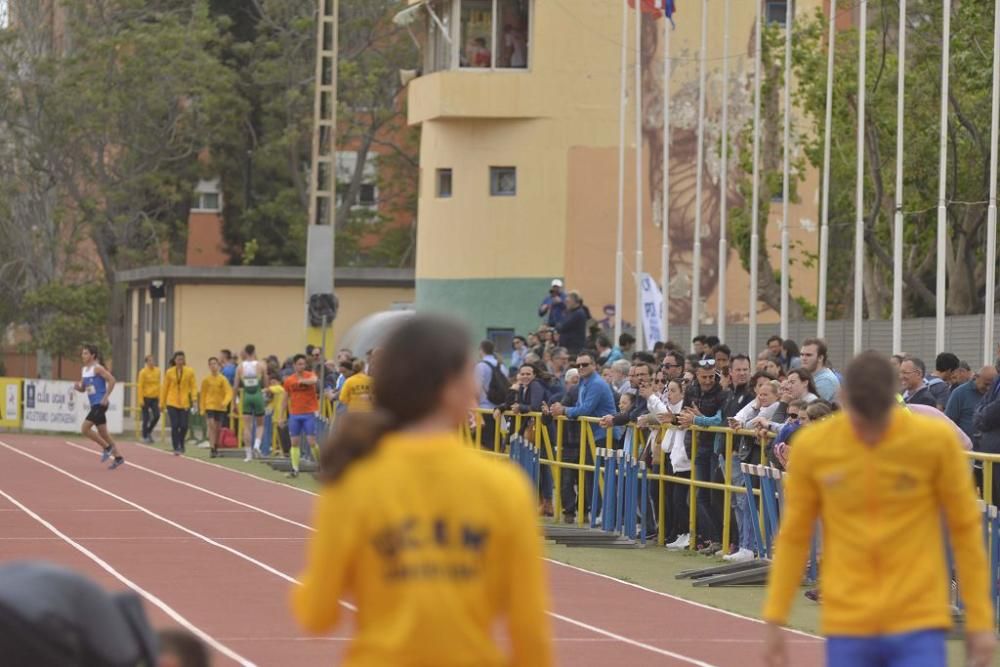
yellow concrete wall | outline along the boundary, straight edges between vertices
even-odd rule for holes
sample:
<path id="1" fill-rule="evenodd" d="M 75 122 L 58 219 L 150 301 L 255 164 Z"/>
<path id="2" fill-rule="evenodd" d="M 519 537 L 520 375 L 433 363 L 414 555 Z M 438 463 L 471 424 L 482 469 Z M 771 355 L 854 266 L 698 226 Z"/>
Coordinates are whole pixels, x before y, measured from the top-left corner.
<path id="1" fill-rule="evenodd" d="M 566 277 L 568 287 L 580 287 L 594 311 L 613 301 L 615 231 L 617 214 L 619 62 L 622 3 L 603 0 L 580 0 L 571 4 L 536 0 L 532 16 L 530 69 L 523 71 L 462 70 L 432 73 L 410 82 L 410 121 L 422 123 L 417 279 L 445 279 Z M 792 271 L 793 292 L 815 302 L 816 269 L 803 267 L 797 247 L 815 253 L 818 246 L 818 179 L 811 169 L 789 216 L 794 259 L 800 259 Z M 671 91 L 690 95 L 697 78 L 702 3 L 685 3 L 675 18 L 680 26 L 671 33 L 671 52 L 675 60 Z M 731 2 L 729 52 L 731 81 L 752 76 L 754 2 Z M 660 276 L 660 232 L 650 212 L 649 145 L 643 145 L 645 272 Z M 625 319 L 634 319 L 634 293 L 630 283 L 635 253 L 634 174 L 626 174 L 625 276 Z M 748 309 L 748 276 L 734 251 L 729 256 L 726 290 L 731 321 L 745 321 Z M 722 3 L 709 3 L 709 74 L 721 72 L 723 48 Z M 488 166 L 518 166 L 518 192 L 516 198 L 490 197 Z M 453 197 L 442 200 L 436 197 L 436 168 L 453 168 Z M 691 131 L 696 107 L 675 104 L 675 125 Z M 634 108 L 630 102 L 627 118 L 628 172 L 634 171 Z M 702 313 L 708 322 L 715 319 L 718 288 L 703 291 Z M 634 100 L 632 65 L 634 58 L 634 14 L 629 11 L 629 100 Z M 773 204 L 765 247 L 776 244 L 781 205 Z M 717 80 L 707 92 L 707 113 L 713 117 L 722 103 Z M 795 10 L 800 18 L 820 7 L 823 0 L 799 0 Z M 707 162 L 718 161 L 717 131 L 706 140 Z M 674 170 L 688 165 L 674 158 L 671 179 L 684 178 Z M 731 91 L 731 99 L 752 94 L 750 88 Z M 693 227 L 693 200 L 683 215 Z M 717 206 L 706 225 L 719 225 Z M 690 252 L 682 265 L 673 269 L 690 271 Z M 778 315 L 762 308 L 762 322 Z M 719 187 L 711 178 L 706 178 L 705 190 Z M 778 264 L 778 252 L 771 249 L 773 265 Z M 658 55 L 653 66 L 662 67 Z"/>
<path id="2" fill-rule="evenodd" d="M 567 150 L 574 145 L 612 145 L 617 143 L 617 46 L 602 37 L 617 15 L 614 4 L 599 0 L 584 0 L 569 7 L 553 2 L 535 2 L 529 70 L 496 72 L 467 70 L 432 73 L 410 83 L 410 122 L 422 122 L 421 161 L 422 174 L 418 218 L 418 245 L 417 274 L 422 278 L 561 277 L 566 269 L 562 248 L 567 232 Z M 489 196 L 489 166 L 517 166 L 518 190 L 516 198 Z M 453 169 L 453 197 L 436 199 L 436 171 L 439 167 Z"/>
<path id="3" fill-rule="evenodd" d="M 300 286 L 232 285 L 192 285 L 182 284 L 175 287 L 174 330 L 174 347 L 185 352 L 200 379 L 207 371 L 207 357 L 216 355 L 223 346 L 236 351 L 248 343 L 256 345 L 260 357 L 274 354 L 283 358 L 304 348 L 304 288 Z M 334 338 L 367 315 L 387 309 L 395 302 L 413 302 L 413 288 L 341 287 L 336 290 L 341 304 L 334 330 Z"/>

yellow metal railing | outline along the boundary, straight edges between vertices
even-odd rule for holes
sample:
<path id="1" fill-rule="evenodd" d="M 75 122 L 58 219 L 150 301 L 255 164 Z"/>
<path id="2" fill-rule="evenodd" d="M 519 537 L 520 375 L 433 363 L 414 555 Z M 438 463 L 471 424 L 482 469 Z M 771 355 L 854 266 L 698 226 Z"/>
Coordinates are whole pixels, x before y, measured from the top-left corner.
<path id="1" fill-rule="evenodd" d="M 697 500 L 698 489 L 721 491 L 723 495 L 723 524 L 721 528 L 722 545 L 727 545 L 733 532 L 731 507 L 734 494 L 747 494 L 746 488 L 732 484 L 732 464 L 734 453 L 734 436 L 758 437 L 756 432 L 718 427 L 692 427 L 688 429 L 691 433 L 691 470 L 688 476 L 654 473 L 648 474 L 648 479 L 658 484 L 657 520 L 658 528 L 657 543 L 663 545 L 665 537 L 667 509 L 665 487 L 668 482 L 685 485 L 689 487 L 688 518 L 690 535 L 696 535 L 698 523 Z M 563 474 L 578 474 L 576 520 L 579 525 L 585 525 L 588 509 L 585 505 L 587 492 L 586 474 L 595 472 L 593 463 L 587 463 L 588 453 L 591 461 L 596 460 L 597 445 L 593 429 L 602 420 L 592 417 L 580 417 L 574 420 L 563 417 L 546 417 L 539 413 L 517 414 L 505 411 L 501 416 L 511 420 L 512 428 L 505 434 L 510 435 L 520 433 L 525 419 L 535 420 L 533 444 L 540 454 L 541 464 L 550 468 L 553 480 L 553 508 L 556 518 L 562 514 L 561 481 Z M 701 434 L 723 434 L 725 463 L 722 483 L 697 479 L 696 461 Z M 500 419 L 494 419 L 491 448 L 483 448 L 483 416 L 493 415 L 493 411 L 477 408 L 473 413 L 474 431 L 471 424 L 464 425 L 462 431 L 466 439 L 487 454 L 503 456 L 504 433 Z M 655 438 L 661 440 L 670 426 L 641 427 L 631 422 L 625 427 L 633 430 L 630 455 L 639 456 L 646 441 L 639 435 L 644 431 L 655 432 Z M 573 428 L 578 423 L 580 430 L 580 441 L 578 461 L 563 461 L 564 443 L 567 428 Z M 603 447 L 615 450 L 613 426 L 606 429 Z M 555 444 L 551 440 L 545 420 L 555 421 Z M 661 471 L 666 468 L 666 453 L 661 451 L 657 462 Z M 598 475 L 598 488 L 603 490 L 603 479 Z M 761 451 L 761 463 L 765 462 L 763 445 Z M 692 540 L 690 548 L 696 549 L 696 540 Z M 760 491 L 755 489 L 754 493 L 759 499 Z M 1000 454 L 995 459 L 1000 462 Z"/>

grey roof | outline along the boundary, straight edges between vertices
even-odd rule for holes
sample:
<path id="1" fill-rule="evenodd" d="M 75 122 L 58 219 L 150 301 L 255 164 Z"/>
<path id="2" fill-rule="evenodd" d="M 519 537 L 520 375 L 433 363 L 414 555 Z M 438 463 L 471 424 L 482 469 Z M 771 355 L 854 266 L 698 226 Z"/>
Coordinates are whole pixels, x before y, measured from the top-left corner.
<path id="1" fill-rule="evenodd" d="M 158 280 L 173 284 L 186 283 L 209 283 L 236 284 L 240 283 L 285 284 L 304 283 L 305 271 L 303 267 L 269 266 L 236 266 L 206 267 L 162 265 L 117 272 L 116 283 L 137 284 Z M 415 269 L 345 267 L 335 269 L 335 285 L 350 287 L 377 286 L 413 287 L 415 283 Z"/>

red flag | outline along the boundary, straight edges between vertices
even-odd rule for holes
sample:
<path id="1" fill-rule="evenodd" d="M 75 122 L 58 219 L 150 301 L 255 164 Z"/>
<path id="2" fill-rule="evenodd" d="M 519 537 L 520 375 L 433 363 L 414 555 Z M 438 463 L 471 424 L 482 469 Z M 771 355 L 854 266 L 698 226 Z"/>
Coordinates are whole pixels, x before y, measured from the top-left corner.
<path id="1" fill-rule="evenodd" d="M 641 0 L 641 12 L 655 15 L 657 18 L 662 15 L 662 7 L 664 0 Z M 635 8 L 635 0 L 628 0 L 629 7 L 633 9 Z"/>

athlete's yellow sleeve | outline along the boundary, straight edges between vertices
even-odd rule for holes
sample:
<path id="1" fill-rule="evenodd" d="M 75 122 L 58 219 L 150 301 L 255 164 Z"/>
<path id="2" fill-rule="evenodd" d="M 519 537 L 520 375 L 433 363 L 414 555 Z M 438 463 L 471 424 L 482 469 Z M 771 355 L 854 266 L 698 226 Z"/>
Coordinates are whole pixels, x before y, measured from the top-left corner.
<path id="1" fill-rule="evenodd" d="M 167 400 L 171 385 L 173 380 L 168 372 L 164 378 L 161 389 L 160 404 L 165 410 L 167 406 L 168 408 Z"/>
<path id="2" fill-rule="evenodd" d="M 234 393 L 232 388 L 228 381 L 224 381 L 222 385 L 224 389 L 224 397 L 222 406 L 221 410 L 225 410 L 232 404 L 234 397 Z"/>
<path id="3" fill-rule="evenodd" d="M 187 367 L 189 373 L 185 373 L 182 379 L 182 383 L 187 385 L 187 389 L 189 392 L 190 399 L 192 402 L 197 400 L 199 395 L 194 370 Z"/>
<path id="4" fill-rule="evenodd" d="M 201 387 L 201 394 L 203 397 L 207 397 L 210 389 L 209 384 L 209 378 L 207 377 L 203 379 Z M 204 416 L 206 413 L 206 406 L 207 400 L 203 400 L 199 405 L 199 413 Z"/>
<path id="5" fill-rule="evenodd" d="M 954 557 L 958 580 L 965 608 L 965 626 L 967 630 L 976 631 L 992 630 L 992 605 L 988 595 L 989 587 L 988 568 L 982 535 L 982 518 L 977 506 L 976 496 L 967 461 L 957 437 L 953 431 L 948 431 L 946 447 L 942 449 L 935 490 L 942 508 Z"/>
<path id="6" fill-rule="evenodd" d="M 786 623 L 793 600 L 801 584 L 820 507 L 819 492 L 816 481 L 810 473 L 811 467 L 809 460 L 810 451 L 808 447 L 798 446 L 791 448 L 788 467 L 788 475 L 784 478 L 785 500 L 782 511 L 781 524 L 774 546 L 775 557 L 770 571 L 763 616 L 766 621 L 782 625 Z"/>
<path id="7" fill-rule="evenodd" d="M 352 568 L 357 546 L 356 541 L 359 530 L 356 524 L 359 513 L 351 507 L 351 494 L 343 492 L 344 483 L 325 488 L 318 501 L 314 524 L 316 531 L 310 542 L 306 570 L 300 578 L 301 585 L 293 589 L 291 602 L 294 616 L 306 631 L 318 634 L 329 630 L 337 623 L 340 611 L 339 598 L 343 594 L 348 574 Z"/>
<path id="8" fill-rule="evenodd" d="M 506 608 L 509 631 L 511 636 L 512 658 L 511 665 L 536 667 L 553 664 L 550 623 L 546 611 L 548 604 L 547 580 L 545 576 L 541 537 L 539 532 L 534 501 L 527 483 L 513 488 L 513 510 L 509 548 L 505 550 L 509 557 L 505 571 L 508 577 L 505 589 L 507 595 Z"/>

